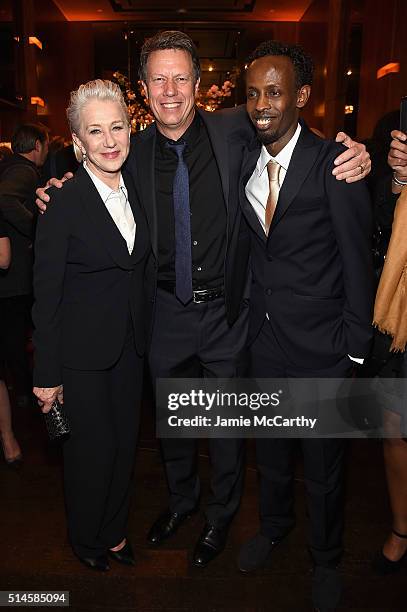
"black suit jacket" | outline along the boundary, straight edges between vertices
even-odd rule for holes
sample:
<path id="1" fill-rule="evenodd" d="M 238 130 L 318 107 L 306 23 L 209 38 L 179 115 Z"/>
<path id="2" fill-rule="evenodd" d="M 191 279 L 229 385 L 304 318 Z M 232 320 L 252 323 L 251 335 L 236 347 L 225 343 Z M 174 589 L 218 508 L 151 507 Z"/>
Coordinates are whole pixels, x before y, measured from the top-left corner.
<path id="1" fill-rule="evenodd" d="M 40 174 L 35 164 L 21 155 L 15 153 L 0 164 L 0 210 L 6 222 L 12 250 L 12 258 L 9 270 L 0 272 L 0 297 L 6 297 L 28 295 L 32 293 L 32 242 L 34 225 L 33 204 L 36 189 L 38 185 Z"/>
<path id="2" fill-rule="evenodd" d="M 52 204 L 38 222 L 35 249 L 34 280 L 35 303 L 33 308 L 35 356 L 34 385 L 46 387 L 56 386 L 62 382 L 61 367 L 83 370 L 101 370 L 111 367 L 120 357 L 131 321 L 137 350 L 142 356 L 145 345 L 145 322 L 148 318 L 149 291 L 144 286 L 146 263 L 151 250 L 145 218 L 130 176 L 122 172 L 136 224 L 136 237 L 133 252 L 129 254 L 126 243 L 107 210 L 86 170 L 80 167 L 75 176 L 60 189 L 51 189 Z"/>
<path id="3" fill-rule="evenodd" d="M 306 368 L 320 369 L 332 365 L 347 354 L 357 357 L 367 356 L 372 333 L 371 325 L 374 287 L 371 248 L 372 222 L 370 199 L 364 181 L 348 184 L 332 176 L 333 161 L 343 150 L 342 145 L 317 137 L 302 123 L 302 130 L 291 159 L 274 214 L 268 237 L 264 234 L 257 217 L 245 194 L 245 186 L 253 171 L 260 153 L 260 144 L 256 142 L 246 150 L 240 187 L 240 201 L 251 230 L 252 243 L 251 256 L 252 282 L 249 339 L 253 340 L 260 329 L 267 311 L 277 340 L 293 364 Z"/>
<path id="4" fill-rule="evenodd" d="M 244 106 L 225 112 L 212 113 L 196 109 L 207 129 L 220 174 L 224 199 L 227 212 L 226 245 L 226 254 L 224 272 L 224 281 L 227 318 L 230 325 L 234 323 L 239 314 L 246 285 L 249 250 L 249 232 L 240 210 L 238 199 L 238 183 L 241 164 L 241 157 L 231 155 L 231 142 L 236 152 L 236 145 L 242 155 L 244 147 L 253 137 L 253 130 L 249 123 Z M 146 212 L 155 261 L 155 276 L 158 268 L 157 235 L 157 208 L 155 182 L 155 159 L 156 125 L 154 124 L 132 137 L 132 149 L 125 166 L 133 176 L 143 206 Z"/>

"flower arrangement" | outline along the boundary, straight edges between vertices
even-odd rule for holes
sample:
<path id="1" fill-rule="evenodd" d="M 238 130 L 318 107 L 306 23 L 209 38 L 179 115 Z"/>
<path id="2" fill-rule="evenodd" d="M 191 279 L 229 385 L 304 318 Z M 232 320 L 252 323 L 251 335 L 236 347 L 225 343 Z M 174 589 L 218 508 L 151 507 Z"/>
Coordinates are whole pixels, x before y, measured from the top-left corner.
<path id="1" fill-rule="evenodd" d="M 132 132 L 138 131 L 146 128 L 149 124 L 153 122 L 154 118 L 149 109 L 148 103 L 145 96 L 141 81 L 137 81 L 137 90 L 134 91 L 128 78 L 120 72 L 117 71 L 113 73 L 113 78 L 117 83 L 122 91 L 128 110 L 131 124 Z"/>
<path id="2" fill-rule="evenodd" d="M 197 106 L 212 112 L 219 108 L 220 105 L 224 102 L 226 98 L 230 97 L 232 93 L 232 89 L 236 86 L 231 80 L 226 80 L 221 87 L 215 84 L 211 85 L 207 91 L 199 93 L 197 99 Z"/>

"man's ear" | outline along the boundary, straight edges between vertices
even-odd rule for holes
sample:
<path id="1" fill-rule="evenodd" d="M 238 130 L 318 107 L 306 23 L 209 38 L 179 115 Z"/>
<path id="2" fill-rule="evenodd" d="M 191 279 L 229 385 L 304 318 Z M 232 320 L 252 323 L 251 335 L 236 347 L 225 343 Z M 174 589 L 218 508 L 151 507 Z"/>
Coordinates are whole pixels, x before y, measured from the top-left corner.
<path id="1" fill-rule="evenodd" d="M 311 86 L 309 85 L 304 85 L 298 90 L 297 95 L 297 105 L 296 103 L 297 108 L 304 108 L 307 103 L 309 99 L 311 91 Z"/>
<path id="2" fill-rule="evenodd" d="M 142 86 L 143 88 L 144 94 L 148 102 L 149 95 L 148 97 L 148 89 L 146 83 L 143 81 L 141 81 Z"/>
<path id="3" fill-rule="evenodd" d="M 194 90 L 195 98 L 198 94 L 200 83 L 200 79 L 198 78 L 194 86 Z"/>
<path id="4" fill-rule="evenodd" d="M 35 151 L 40 152 L 41 150 L 42 144 L 38 138 L 35 142 Z"/>

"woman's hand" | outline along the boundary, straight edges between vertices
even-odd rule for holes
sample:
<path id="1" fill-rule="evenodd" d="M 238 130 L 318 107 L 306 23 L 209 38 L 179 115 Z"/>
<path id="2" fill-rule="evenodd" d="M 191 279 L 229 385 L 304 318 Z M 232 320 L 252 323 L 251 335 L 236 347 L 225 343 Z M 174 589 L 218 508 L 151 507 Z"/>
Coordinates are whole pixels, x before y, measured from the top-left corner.
<path id="1" fill-rule="evenodd" d="M 63 385 L 58 385 L 60 386 L 49 388 L 44 388 L 34 387 L 33 390 L 34 395 L 38 398 L 38 402 L 41 407 L 42 412 L 45 413 L 49 412 L 52 406 L 53 402 L 57 399 L 63 405 Z"/>

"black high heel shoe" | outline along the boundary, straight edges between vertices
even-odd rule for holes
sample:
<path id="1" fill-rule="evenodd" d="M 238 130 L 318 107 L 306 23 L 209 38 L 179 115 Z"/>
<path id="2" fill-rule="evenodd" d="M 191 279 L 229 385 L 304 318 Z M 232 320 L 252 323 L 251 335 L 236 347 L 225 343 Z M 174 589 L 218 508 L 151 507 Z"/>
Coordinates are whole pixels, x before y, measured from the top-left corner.
<path id="1" fill-rule="evenodd" d="M 400 559 L 396 561 L 389 560 L 384 554 L 382 549 L 373 560 L 372 564 L 372 568 L 374 571 L 376 573 L 383 576 L 393 574 L 398 572 L 401 568 L 405 561 L 407 561 L 407 549 L 404 553 Z M 393 529 L 392 528 L 392 533 L 398 537 L 402 539 L 407 539 L 407 534 L 402 534 Z"/>
<path id="2" fill-rule="evenodd" d="M 118 551 L 114 551 L 109 549 L 108 553 L 111 558 L 120 563 L 125 565 L 132 566 L 137 565 L 135 560 L 133 551 L 130 543 L 127 539 L 125 545 Z"/>
<path id="3" fill-rule="evenodd" d="M 23 461 L 22 453 L 21 452 L 17 455 L 15 457 L 9 458 L 6 455 L 3 440 L 1 436 L 0 435 L 0 440 L 3 453 L 4 457 L 4 459 L 8 467 L 9 468 L 15 470 L 19 469 L 22 465 Z"/>

